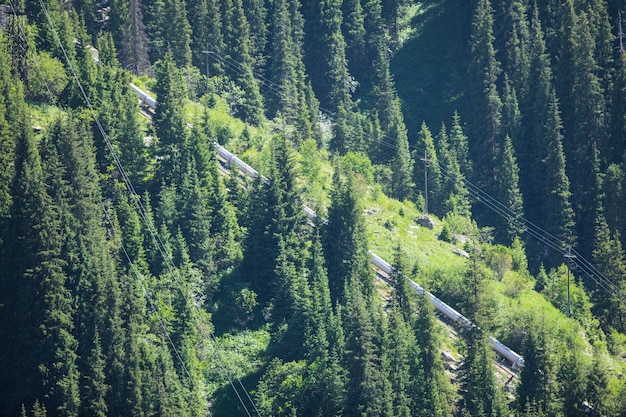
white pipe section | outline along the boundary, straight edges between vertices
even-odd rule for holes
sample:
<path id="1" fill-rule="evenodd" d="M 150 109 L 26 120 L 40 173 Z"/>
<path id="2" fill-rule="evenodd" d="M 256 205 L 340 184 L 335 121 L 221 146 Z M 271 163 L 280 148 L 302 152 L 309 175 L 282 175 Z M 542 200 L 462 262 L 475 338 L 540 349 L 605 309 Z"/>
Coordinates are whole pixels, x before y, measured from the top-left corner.
<path id="1" fill-rule="evenodd" d="M 427 292 L 418 284 L 409 279 L 410 284 L 415 291 L 421 295 L 426 293 L 431 301 L 434 305 L 436 310 L 452 321 L 466 328 L 470 328 L 475 325 L 455 309 L 445 303 L 429 292 Z M 260 174 L 250 166 L 241 160 L 216 142 L 213 142 L 214 147 L 218 150 L 218 155 L 226 161 L 227 166 L 234 165 L 246 175 L 252 178 L 257 178 Z M 511 362 L 514 369 L 524 366 L 524 358 L 506 346 L 493 337 L 488 338 L 493 348 L 498 354 Z M 373 265 L 388 275 L 392 273 L 392 268 L 390 264 L 374 253 L 370 251 Z M 139 96 L 142 103 L 156 110 L 157 101 L 151 97 L 136 86 L 131 83 L 130 86 Z M 304 210 L 308 218 L 312 221 L 318 217 L 315 211 L 304 205 Z M 261 176 L 263 182 L 268 184 L 269 180 L 265 177 Z"/>

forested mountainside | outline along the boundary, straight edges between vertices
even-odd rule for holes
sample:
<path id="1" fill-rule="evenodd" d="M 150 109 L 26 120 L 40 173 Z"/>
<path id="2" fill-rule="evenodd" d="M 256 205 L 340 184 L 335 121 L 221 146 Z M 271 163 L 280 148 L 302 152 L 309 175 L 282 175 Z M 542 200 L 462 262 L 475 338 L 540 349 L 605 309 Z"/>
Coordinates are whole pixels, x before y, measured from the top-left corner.
<path id="1" fill-rule="evenodd" d="M 0 416 L 601 416 L 626 416 L 626 216 L 626 63 L 621 20 L 626 4 L 618 0 L 319 0 L 0 0 Z M 441 323 L 427 296 L 414 292 L 409 280 L 415 280 L 464 314 L 474 325 L 457 328 Z M 263 174 L 252 180 L 216 156 L 214 143 L 225 146 Z M 492 335 L 524 358 L 508 369 L 490 348 Z M 393 270 L 383 283 L 371 267 L 370 250 L 391 261 Z M 131 82 L 157 97 L 157 107 L 140 104 Z M 304 203 L 318 212 L 315 220 L 304 215 Z"/>

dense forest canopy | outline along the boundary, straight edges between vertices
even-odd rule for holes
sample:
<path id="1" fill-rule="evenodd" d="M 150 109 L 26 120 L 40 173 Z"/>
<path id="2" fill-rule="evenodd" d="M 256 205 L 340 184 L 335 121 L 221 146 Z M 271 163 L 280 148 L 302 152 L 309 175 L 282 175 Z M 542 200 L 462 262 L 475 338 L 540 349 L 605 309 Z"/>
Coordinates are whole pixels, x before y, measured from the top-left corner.
<path id="1" fill-rule="evenodd" d="M 626 56 L 622 17 L 626 4 L 618 0 L 0 0 L 0 361 L 0 416 L 442 416 L 626 416 L 626 173 Z M 440 320 L 427 296 L 415 292 L 409 280 L 415 280 L 461 312 L 474 324 L 459 328 Z M 215 144 L 223 145 L 262 173 L 254 179 L 241 174 L 215 153 Z M 490 349 L 492 335 L 523 356 L 523 367 L 509 368 Z M 389 259 L 393 270 L 383 281 L 371 266 L 371 250 Z M 155 96 L 158 106 L 140 104 L 131 82 Z M 302 205 L 315 209 L 317 218 L 307 218 Z"/>

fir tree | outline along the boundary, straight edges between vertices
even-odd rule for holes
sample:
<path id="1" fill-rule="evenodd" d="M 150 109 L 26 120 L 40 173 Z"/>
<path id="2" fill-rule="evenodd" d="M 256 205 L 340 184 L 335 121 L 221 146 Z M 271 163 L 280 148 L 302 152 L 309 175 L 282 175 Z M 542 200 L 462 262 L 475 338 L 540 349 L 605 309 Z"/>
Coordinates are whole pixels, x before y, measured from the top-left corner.
<path id="1" fill-rule="evenodd" d="M 355 180 L 352 174 L 348 173 L 346 177 L 342 176 L 337 169 L 334 175 L 334 187 L 331 198 L 331 204 L 328 214 L 328 221 L 323 230 L 325 260 L 327 266 L 330 291 L 333 302 L 342 301 L 345 296 L 345 287 L 349 281 L 360 282 L 359 288 L 369 295 L 373 293 L 373 279 L 370 264 L 370 258 L 367 247 L 367 240 L 365 236 L 365 226 Z"/>
<path id="2" fill-rule="evenodd" d="M 360 0 L 348 0 L 341 3 L 342 21 L 342 33 L 346 43 L 346 59 L 348 63 L 349 72 L 354 75 L 357 81 L 361 82 L 365 79 L 367 74 L 363 72 L 367 68 L 364 61 L 367 59 L 366 52 L 366 31 L 364 25 L 364 11 Z"/>
<path id="3" fill-rule="evenodd" d="M 543 186 L 542 195 L 545 196 L 543 208 L 545 223 L 543 227 L 549 232 L 561 240 L 567 246 L 572 246 L 575 238 L 573 230 L 574 222 L 574 213 L 570 201 L 569 181 L 565 169 L 565 157 L 563 152 L 560 116 L 556 97 L 553 92 L 549 108 L 546 136 L 546 153 L 542 162 L 545 168 L 542 184 Z"/>
<path id="4" fill-rule="evenodd" d="M 439 214 L 442 206 L 442 200 L 441 189 L 442 177 L 434 143 L 434 139 L 427 125 L 423 122 L 418 136 L 418 140 L 413 155 L 413 159 L 415 162 L 413 170 L 413 182 L 416 188 L 416 194 L 424 197 L 428 202 L 428 211 Z M 426 188 L 427 186 L 428 194 L 426 196 Z"/>
<path id="5" fill-rule="evenodd" d="M 344 413 L 349 416 L 389 416 L 393 414 L 389 380 L 384 372 L 383 367 L 381 347 L 377 342 L 381 336 L 375 334 L 377 330 L 372 317 L 374 312 L 369 309 L 369 304 L 361 289 L 362 283 L 350 279 L 346 284 L 345 290 L 346 304 L 343 324 L 346 334 L 346 344 L 345 365 L 348 375 L 346 402 L 348 406 Z"/>
<path id="6" fill-rule="evenodd" d="M 244 92 L 243 102 L 235 110 L 235 115 L 252 124 L 257 125 L 263 120 L 263 104 L 258 82 L 254 76 L 253 70 L 255 63 L 251 52 L 252 48 L 249 23 L 244 13 L 242 0 L 228 0 L 222 2 L 223 30 L 226 48 L 228 49 L 228 58 L 235 62 L 229 75 Z"/>
<path id="7" fill-rule="evenodd" d="M 119 55 L 119 59 L 123 68 L 130 70 L 134 75 L 143 75 L 149 71 L 150 63 L 148 55 L 149 49 L 149 42 L 143 19 L 142 6 L 139 0 L 124 1 L 122 0 L 111 0 L 110 5 L 111 9 L 109 14 L 110 18 L 111 32 L 116 44 Z"/>
<path id="8" fill-rule="evenodd" d="M 546 330 L 542 324 L 538 323 L 538 326 L 530 326 L 527 334 L 524 340 L 522 352 L 524 359 L 524 366 L 520 373 L 520 382 L 517 388 L 516 395 L 517 409 L 521 412 L 528 409 L 529 405 L 536 409 L 541 408 L 548 416 L 555 412 L 558 405 L 555 401 L 555 398 L 558 388 L 556 380 L 556 365 L 554 355 L 549 349 L 550 345 L 547 336 Z"/>
<path id="9" fill-rule="evenodd" d="M 497 82 L 501 71 L 500 66 L 495 57 L 493 27 L 493 10 L 489 0 L 480 0 L 477 4 L 472 24 L 472 32 L 470 44 L 472 58 L 469 70 L 468 98 L 472 111 L 469 117 L 470 129 L 470 151 L 475 164 L 473 176 L 480 187 L 488 193 L 492 193 L 494 189 L 495 171 L 495 160 L 499 152 L 499 145 L 502 126 L 502 103 L 497 90 Z"/>
<path id="10" fill-rule="evenodd" d="M 493 366 L 493 360 L 494 356 L 488 345 L 487 338 L 479 328 L 468 329 L 464 335 L 465 347 L 463 364 L 459 372 L 461 381 L 461 403 L 460 408 L 470 416 L 504 416 L 508 415 L 502 392 L 495 378 Z"/>
<path id="11" fill-rule="evenodd" d="M 501 152 L 499 166 L 501 167 L 497 179 L 497 199 L 509 209 L 510 214 L 501 225 L 501 229 L 497 231 L 501 240 L 507 244 L 511 244 L 516 238 L 521 238 L 526 229 L 524 221 L 523 200 L 519 187 L 519 171 L 513 149 L 511 138 L 507 135 Z"/>
<path id="12" fill-rule="evenodd" d="M 452 124 L 450 130 L 449 137 L 451 148 L 455 150 L 460 168 L 462 174 L 467 178 L 471 177 L 473 171 L 472 162 L 469 158 L 469 154 L 468 139 L 463 130 L 461 122 L 460 115 L 455 111 L 453 115 Z"/>
<path id="13" fill-rule="evenodd" d="M 471 207 L 468 190 L 465 184 L 465 177 L 461 172 L 456 150 L 450 140 L 447 133 L 445 124 L 443 123 L 436 140 L 438 160 L 442 170 L 445 174 L 446 180 L 442 182 L 443 213 L 455 213 L 464 216 L 469 216 Z"/>
<path id="14" fill-rule="evenodd" d="M 165 184 L 179 183 L 184 169 L 182 165 L 182 153 L 186 150 L 188 134 L 184 118 L 184 105 L 186 97 L 185 84 L 181 72 L 176 66 L 172 54 L 168 52 L 160 62 L 156 69 L 157 81 L 156 95 L 159 101 L 154 121 L 155 128 L 158 139 L 159 152 L 162 156 L 155 179 L 160 187 L 159 181 Z"/>
<path id="15" fill-rule="evenodd" d="M 401 201 L 406 199 L 410 196 L 413 185 L 412 181 L 413 162 L 410 155 L 407 131 L 401 118 L 399 119 L 394 119 L 389 129 L 389 137 L 395 138 L 396 142 L 394 154 L 390 163 L 392 171 L 391 196 Z"/>

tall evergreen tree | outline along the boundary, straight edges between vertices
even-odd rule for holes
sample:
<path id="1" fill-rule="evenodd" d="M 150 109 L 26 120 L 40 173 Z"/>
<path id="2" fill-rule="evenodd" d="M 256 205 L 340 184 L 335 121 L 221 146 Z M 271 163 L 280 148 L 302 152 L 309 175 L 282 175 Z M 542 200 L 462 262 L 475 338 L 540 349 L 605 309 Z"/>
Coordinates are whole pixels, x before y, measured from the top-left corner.
<path id="1" fill-rule="evenodd" d="M 495 56 L 493 28 L 493 10 L 489 0 L 479 0 L 473 18 L 470 45 L 472 58 L 469 68 L 469 75 L 468 96 L 470 109 L 469 122 L 470 151 L 475 164 L 473 177 L 478 185 L 488 193 L 492 193 L 494 189 L 495 173 L 495 160 L 499 152 L 502 117 L 502 103 L 497 90 L 498 78 L 501 72 L 500 65 Z"/>
<path id="2" fill-rule="evenodd" d="M 565 157 L 563 149 L 560 117 L 556 97 L 553 91 L 551 99 L 546 127 L 546 135 L 545 139 L 546 153 L 542 162 L 545 168 L 542 184 L 542 195 L 545 196 L 543 208 L 545 223 L 541 226 L 562 241 L 566 247 L 574 245 L 575 237 L 573 229 L 574 225 L 574 214 L 570 200 L 569 182 L 565 168 Z"/>
<path id="3" fill-rule="evenodd" d="M 618 234 L 611 233 L 601 210 L 596 220 L 595 240 L 593 253 L 593 260 L 599 271 L 603 274 L 614 284 L 610 286 L 611 291 L 607 294 L 606 289 L 593 285 L 592 298 L 594 302 L 594 312 L 600 318 L 604 327 L 610 326 L 623 332 L 626 327 L 626 309 L 624 305 L 624 296 L 626 288 L 626 266 L 624 253 Z"/>
<path id="4" fill-rule="evenodd" d="M 438 159 L 442 170 L 445 174 L 446 180 L 442 182 L 442 193 L 443 209 L 442 214 L 446 214 L 452 212 L 464 216 L 470 216 L 471 204 L 469 198 L 469 193 L 465 183 L 465 176 L 461 173 L 460 164 L 458 159 L 457 152 L 447 133 L 445 124 L 442 124 L 436 143 Z"/>
<path id="5" fill-rule="evenodd" d="M 396 139 L 396 143 L 393 157 L 390 163 L 392 170 L 391 196 L 401 201 L 410 197 L 413 185 L 412 180 L 413 163 L 409 149 L 408 134 L 401 118 L 393 121 L 388 133 Z"/>
<path id="6" fill-rule="evenodd" d="M 494 354 L 489 348 L 487 338 L 480 329 L 475 328 L 467 331 L 464 335 L 465 346 L 463 366 L 460 370 L 461 388 L 461 409 L 470 416 L 508 416 L 503 394 L 495 378 L 493 363 Z"/>
<path id="7" fill-rule="evenodd" d="M 500 169 L 498 173 L 497 184 L 497 197 L 499 202 L 509 209 L 510 215 L 499 225 L 501 226 L 497 232 L 501 240 L 507 244 L 511 244 L 516 238 L 521 238 L 526 229 L 524 221 L 523 200 L 522 195 L 519 189 L 519 170 L 514 152 L 511 138 L 507 134 L 499 159 L 499 163 Z"/>
<path id="8" fill-rule="evenodd" d="M 64 215 L 46 191 L 46 180 L 41 159 L 33 137 L 26 132 L 23 136 L 17 138 L 15 179 L 12 188 L 11 222 L 8 229 L 13 245 L 4 248 L 2 291 L 3 297 L 2 304 L 4 317 L 1 333 L 7 343 L 0 354 L 2 369 L 3 409 L 18 414 L 20 404 L 32 404 L 39 398 L 54 412 L 77 417 L 79 410 L 79 377 L 76 352 L 77 341 L 74 335 L 74 309 L 69 289 L 69 280 L 65 270 L 66 264 L 62 256 L 65 237 L 62 226 L 62 219 Z"/>
<path id="9" fill-rule="evenodd" d="M 234 61 L 230 66 L 231 70 L 229 75 L 244 92 L 243 102 L 235 110 L 235 115 L 252 124 L 257 125 L 263 120 L 263 104 L 258 82 L 254 75 L 253 69 L 255 64 L 251 51 L 253 46 L 250 34 L 250 26 L 243 9 L 242 0 L 226 0 L 221 2 L 223 21 L 222 27 L 226 46 L 228 53 L 226 57 L 222 56 L 222 59 L 228 59 Z"/>
<path id="10" fill-rule="evenodd" d="M 128 1 L 118 0 L 112 0 L 110 3 L 110 18 L 111 32 L 115 41 L 119 55 L 119 59 L 123 68 L 130 70 L 134 75 L 143 75 L 149 71 L 150 63 L 148 55 L 149 49 L 149 41 L 146 32 L 146 27 L 143 20 L 142 6 L 140 0 L 132 0 Z"/>
<path id="11" fill-rule="evenodd" d="M 416 296 L 416 317 L 412 324 L 413 331 L 417 342 L 419 361 L 413 361 L 411 367 L 411 373 L 417 377 L 412 390 L 414 403 L 412 411 L 413 415 L 422 415 L 427 414 L 439 417 L 452 416 L 452 396 L 453 390 L 444 368 L 440 353 L 440 331 L 433 305 L 427 294 Z M 419 379 L 418 375 L 422 375 L 423 380 Z"/>
<path id="12" fill-rule="evenodd" d="M 191 41 L 192 51 L 192 63 L 204 72 L 206 72 L 208 63 L 208 73 L 204 74 L 208 77 L 223 73 L 223 69 L 220 61 L 213 58 L 224 53 L 225 46 L 222 31 L 222 18 L 217 0 L 190 0 L 186 2 L 188 14 L 192 31 Z"/>
<path id="13" fill-rule="evenodd" d="M 542 410 L 547 415 L 554 415 L 560 407 L 555 398 L 558 391 L 558 387 L 556 379 L 556 362 L 548 340 L 548 336 L 545 328 L 541 323 L 537 326 L 530 326 L 523 343 L 522 355 L 524 359 L 524 366 L 520 373 L 520 382 L 517 388 L 516 394 L 517 410 L 522 412 L 528 409 L 529 405 Z"/>
<path id="14" fill-rule="evenodd" d="M 267 13 L 265 2 L 262 0 L 243 0 L 242 4 L 245 15 L 250 28 L 251 46 L 250 53 L 253 60 L 255 70 L 264 70 L 266 58 L 265 53 L 268 34 Z"/>
<path id="15" fill-rule="evenodd" d="M 382 354 L 380 342 L 381 335 L 376 335 L 377 329 L 373 321 L 373 311 L 369 308 L 370 304 L 361 289 L 362 284 L 351 277 L 346 284 L 344 326 L 346 334 L 346 346 L 345 365 L 348 375 L 346 401 L 348 406 L 344 413 L 349 416 L 393 416 L 392 402 L 389 381 L 383 369 Z"/>
<path id="16" fill-rule="evenodd" d="M 359 288 L 369 295 L 373 294 L 373 278 L 370 265 L 370 256 L 368 252 L 365 226 L 361 211 L 361 204 L 358 196 L 357 185 L 352 173 L 348 173 L 344 178 L 337 168 L 334 175 L 334 187 L 331 198 L 331 204 L 328 214 L 328 220 L 323 229 L 323 243 L 331 295 L 333 302 L 342 301 L 345 296 L 344 292 L 348 282 L 360 283 Z"/>
<path id="17" fill-rule="evenodd" d="M 179 183 L 184 169 L 182 165 L 182 155 L 186 150 L 188 134 L 184 118 L 184 107 L 186 96 L 185 84 L 181 72 L 174 62 L 172 54 L 167 52 L 156 68 L 157 81 L 156 92 L 159 103 L 156 112 L 154 122 L 161 159 L 159 163 L 158 172 L 155 176 L 156 181 L 166 184 Z M 157 182 L 157 186 L 162 185 Z"/>
<path id="18" fill-rule="evenodd" d="M 454 149 L 456 152 L 461 171 L 461 172 L 466 178 L 470 178 L 472 176 L 473 168 L 472 169 L 473 164 L 469 156 L 469 152 L 468 137 L 465 135 L 461 121 L 460 116 L 456 110 L 453 115 L 452 124 L 450 129 L 449 138 L 451 145 L 451 149 Z"/>
<path id="19" fill-rule="evenodd" d="M 360 0 L 346 0 L 341 3 L 342 21 L 342 33 L 346 43 L 346 59 L 348 63 L 349 72 L 356 78 L 357 82 L 363 82 L 367 74 L 363 72 L 366 68 L 365 60 L 367 59 L 366 52 L 366 30 L 364 24 L 364 11 Z"/>
<path id="20" fill-rule="evenodd" d="M 415 185 L 417 196 L 421 195 L 428 203 L 428 211 L 439 215 L 442 204 L 442 199 L 441 190 L 442 176 L 438 160 L 433 135 L 424 121 L 418 136 L 418 140 L 413 155 L 413 159 L 415 162 L 413 172 L 413 181 Z M 427 188 L 428 194 L 425 193 Z"/>

